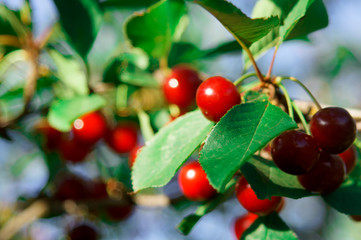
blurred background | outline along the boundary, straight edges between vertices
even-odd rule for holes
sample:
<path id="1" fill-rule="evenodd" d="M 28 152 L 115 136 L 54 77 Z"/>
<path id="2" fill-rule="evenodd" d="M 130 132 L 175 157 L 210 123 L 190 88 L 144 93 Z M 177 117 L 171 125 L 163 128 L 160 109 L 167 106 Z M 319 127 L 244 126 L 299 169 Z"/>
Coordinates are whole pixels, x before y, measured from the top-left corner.
<path id="1" fill-rule="evenodd" d="M 312 92 L 321 103 L 361 109 L 361 33 L 359 29 L 361 22 L 361 0 L 324 0 L 330 17 L 328 27 L 310 35 L 310 42 L 302 41 L 285 42 L 279 49 L 273 72 L 274 74 L 293 76 L 301 80 Z M 102 234 L 102 239 L 168 240 L 185 239 L 195 240 L 212 239 L 235 239 L 232 225 L 235 218 L 246 212 L 234 197 L 200 220 L 189 236 L 183 236 L 175 228 L 182 218 L 196 208 L 176 209 L 169 207 L 137 207 L 131 217 L 117 224 L 102 224 L 96 226 Z M 284 210 L 280 214 L 282 218 L 298 235 L 300 239 L 349 240 L 361 240 L 361 223 L 352 222 L 347 216 L 331 210 L 317 196 L 297 200 L 287 199 Z M 26 161 L 27 157 L 34 155 L 34 145 L 23 136 L 15 132 L 9 132 L 15 141 L 11 143 L 0 138 L 0 213 L 0 222 L 5 210 L 21 196 L 34 197 L 46 182 L 48 176 L 47 169 L 40 156 L 28 164 L 19 176 L 12 174 L 11 165 L 20 158 Z M 106 63 L 124 39 L 122 32 L 122 23 L 133 11 L 115 11 L 108 11 L 103 25 L 89 57 L 93 80 L 100 79 Z M 183 38 L 204 48 L 208 48 L 233 38 L 218 21 L 200 7 L 189 4 L 190 25 Z M 65 229 L 70 220 L 66 216 L 37 220 L 24 232 L 25 239 L 48 240 L 65 239 Z M 222 75 L 232 80 L 238 79 L 242 71 L 242 55 L 238 54 L 226 54 L 211 60 L 200 62 L 198 67 L 209 75 Z M 52 0 L 30 0 L 34 15 L 34 35 L 39 36 L 59 18 Z M 94 162 L 87 162 L 71 167 L 72 171 L 89 178 L 95 177 L 98 173 Z M 287 82 L 286 86 L 292 98 L 309 100 L 307 94 L 295 84 Z M 255 2 L 251 0 L 246 1 L 232 0 L 234 4 L 250 15 Z M 258 63 L 263 72 L 266 72 L 274 51 L 269 51 L 266 55 L 259 59 Z M 5 4 L 12 9 L 17 9 L 23 4 L 23 0 L 0 0 L 0 4 Z M 176 183 L 166 188 L 177 188 Z"/>

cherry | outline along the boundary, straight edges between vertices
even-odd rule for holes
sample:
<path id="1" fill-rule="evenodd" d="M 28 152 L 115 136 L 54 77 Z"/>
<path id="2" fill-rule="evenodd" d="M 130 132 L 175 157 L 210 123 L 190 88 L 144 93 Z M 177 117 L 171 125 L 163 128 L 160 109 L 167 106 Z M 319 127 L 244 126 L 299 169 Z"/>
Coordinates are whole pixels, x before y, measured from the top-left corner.
<path id="1" fill-rule="evenodd" d="M 107 133 L 106 140 L 109 146 L 115 151 L 119 153 L 125 153 L 129 152 L 136 146 L 137 142 L 137 130 L 135 126 L 132 124 L 124 123 L 119 125 L 112 130 Z"/>
<path id="2" fill-rule="evenodd" d="M 348 174 L 353 170 L 356 165 L 357 161 L 357 153 L 356 148 L 353 144 L 352 146 L 342 153 L 338 154 L 344 162 L 346 167 L 346 174 Z"/>
<path id="3" fill-rule="evenodd" d="M 84 224 L 82 224 L 72 229 L 68 234 L 70 240 L 97 240 L 98 238 L 98 234 L 94 228 Z"/>
<path id="4" fill-rule="evenodd" d="M 133 205 L 129 204 L 128 205 L 124 205 L 110 206 L 106 208 L 106 212 L 109 219 L 113 221 L 120 221 L 124 220 L 130 216 L 133 211 Z"/>
<path id="5" fill-rule="evenodd" d="M 220 76 L 215 76 L 209 78 L 205 81 L 199 86 L 197 91 L 196 98 L 197 104 L 200 109 L 206 118 L 212 121 L 217 122 L 235 105 L 240 104 L 241 100 L 240 95 L 235 85 L 230 81 Z"/>
<path id="6" fill-rule="evenodd" d="M 80 143 L 73 138 L 74 139 L 66 139 L 62 141 L 59 148 L 61 157 L 65 160 L 74 163 L 78 163 L 84 161 L 86 157 L 91 150 L 90 146 Z"/>
<path id="7" fill-rule="evenodd" d="M 292 130 L 290 131 L 284 131 L 281 135 L 274 139 L 271 146 L 271 153 L 274 163 L 283 171 L 290 174 L 297 175 L 304 174 L 308 172 L 317 162 L 319 158 L 319 149 L 317 144 L 314 139 L 310 136 L 304 133 L 299 131 Z"/>
<path id="8" fill-rule="evenodd" d="M 312 117 L 310 123 L 310 127 L 311 133 L 315 140 L 319 145 L 322 150 L 329 153 L 336 154 L 341 153 L 348 149 L 356 138 L 356 125 L 354 120 L 352 117 L 345 109 L 337 107 L 328 107 L 320 110 Z"/>
<path id="9" fill-rule="evenodd" d="M 185 108 L 191 105 L 194 101 L 196 93 L 198 86 L 202 83 L 198 75 L 197 71 L 196 71 L 185 65 L 180 65 L 173 67 L 171 72 L 169 76 L 167 76 L 163 84 L 163 92 L 168 102 L 177 105 L 181 108 Z"/>
<path id="10" fill-rule="evenodd" d="M 106 183 L 102 182 L 104 181 L 97 180 L 92 182 L 89 185 L 90 191 L 90 195 L 89 193 L 91 199 L 103 199 L 108 198 L 107 187 Z"/>
<path id="11" fill-rule="evenodd" d="M 134 147 L 131 151 L 129 155 L 128 163 L 130 168 L 132 168 L 133 165 L 135 161 L 143 146 L 142 145 L 138 145 Z"/>
<path id="12" fill-rule="evenodd" d="M 86 114 L 75 120 L 73 124 L 72 131 L 76 140 L 87 144 L 93 144 L 105 136 L 105 135 L 107 128 L 106 122 L 104 118 L 99 113 L 95 112 L 91 112 L 91 113 Z"/>
<path id="13" fill-rule="evenodd" d="M 189 199 L 193 201 L 202 201 L 206 200 L 210 198 L 215 194 L 216 194 L 216 190 L 211 186 L 208 180 L 205 172 L 197 161 L 192 161 L 185 164 L 180 170 L 178 177 L 178 183 L 183 194 Z"/>
<path id="14" fill-rule="evenodd" d="M 258 216 L 257 214 L 252 213 L 248 213 L 246 214 L 241 216 L 237 218 L 234 224 L 234 228 L 235 234 L 237 239 L 241 239 L 241 237 L 246 230 L 257 220 Z"/>
<path id="15" fill-rule="evenodd" d="M 299 175 L 298 179 L 301 185 L 308 191 L 322 194 L 326 194 L 331 192 L 337 189 L 342 183 L 345 177 L 346 170 L 345 165 L 341 158 L 337 155 L 333 155 L 325 152 L 321 152 L 320 157 L 318 162 L 311 170 L 311 171 L 303 175 Z"/>
<path id="16" fill-rule="evenodd" d="M 62 132 L 61 132 L 54 128 L 50 126 L 50 124 L 46 121 L 43 122 L 42 121 L 38 127 L 38 130 L 44 135 L 45 139 L 44 144 L 47 150 L 54 150 L 58 148 L 61 142 L 62 138 Z"/>
<path id="17" fill-rule="evenodd" d="M 83 199 L 87 197 L 89 192 L 85 182 L 84 181 L 84 180 L 76 176 L 72 175 L 66 175 L 68 176 L 64 176 L 58 184 L 56 184 L 56 191 L 54 195 L 56 199 L 60 200 L 64 200 L 69 199 L 76 200 Z"/>
<path id="18" fill-rule="evenodd" d="M 267 215 L 272 212 L 276 210 L 279 206 L 282 200 L 282 197 L 276 196 L 272 196 L 270 200 L 269 199 L 265 199 L 263 200 L 259 199 L 250 185 L 244 177 L 241 177 L 238 181 L 236 187 L 236 195 L 238 200 L 243 207 L 250 212 L 255 213 L 262 216 Z"/>
<path id="19" fill-rule="evenodd" d="M 358 222 L 360 222 L 361 220 L 361 215 L 350 215 L 350 218 L 355 221 Z"/>

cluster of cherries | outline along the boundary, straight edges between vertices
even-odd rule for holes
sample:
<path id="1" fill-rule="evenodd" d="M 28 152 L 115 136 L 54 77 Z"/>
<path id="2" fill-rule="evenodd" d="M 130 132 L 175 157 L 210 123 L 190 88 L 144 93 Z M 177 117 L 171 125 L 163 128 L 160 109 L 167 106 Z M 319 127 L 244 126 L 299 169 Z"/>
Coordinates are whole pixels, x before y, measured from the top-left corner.
<path id="1" fill-rule="evenodd" d="M 61 157 L 66 161 L 76 163 L 84 161 L 94 146 L 99 140 L 104 139 L 108 146 L 117 153 L 123 154 L 131 152 L 135 148 L 137 148 L 138 135 L 136 124 L 128 122 L 119 123 L 116 127 L 109 129 L 103 116 L 98 112 L 90 112 L 80 117 L 73 122 L 72 130 L 68 133 L 63 133 L 53 128 L 47 123 L 42 125 L 39 129 L 45 136 L 45 145 L 46 149 L 59 151 Z"/>
<path id="2" fill-rule="evenodd" d="M 273 141 L 271 147 L 271 153 L 274 163 L 283 171 L 290 174 L 297 175 L 300 183 L 306 190 L 316 193 L 323 194 L 327 194 L 337 189 L 345 179 L 345 175 L 351 172 L 356 164 L 356 151 L 354 146 L 352 145 L 356 137 L 356 125 L 354 120 L 351 116 L 345 109 L 337 107 L 328 107 L 320 110 L 311 118 L 310 125 L 311 136 L 299 131 L 293 130 L 284 132 Z"/>

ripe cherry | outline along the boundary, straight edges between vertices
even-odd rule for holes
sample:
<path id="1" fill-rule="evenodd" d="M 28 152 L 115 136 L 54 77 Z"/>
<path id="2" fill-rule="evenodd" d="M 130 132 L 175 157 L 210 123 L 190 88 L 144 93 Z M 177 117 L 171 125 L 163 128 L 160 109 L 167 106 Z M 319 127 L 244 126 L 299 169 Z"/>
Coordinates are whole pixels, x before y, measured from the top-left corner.
<path id="1" fill-rule="evenodd" d="M 97 181 L 93 181 L 88 184 L 89 186 L 89 190 L 90 194 L 89 194 L 91 199 L 103 199 L 108 198 L 107 187 L 106 183 L 100 180 L 95 180 Z"/>
<path id="2" fill-rule="evenodd" d="M 74 135 L 74 137 L 77 141 L 88 144 L 93 144 L 105 136 L 105 135 L 107 128 L 106 122 L 104 118 L 99 113 L 95 112 L 91 112 L 91 113 L 86 114 L 75 120 L 73 124 L 72 131 Z"/>
<path id="3" fill-rule="evenodd" d="M 129 155 L 128 163 L 130 168 L 132 168 L 133 165 L 135 161 L 143 146 L 142 145 L 138 145 L 134 147 L 131 151 Z"/>
<path id="4" fill-rule="evenodd" d="M 106 212 L 109 219 L 109 220 L 114 221 L 120 221 L 124 220 L 130 216 L 133 211 L 133 205 L 130 204 L 126 205 L 110 206 L 106 208 Z"/>
<path id="5" fill-rule="evenodd" d="M 70 240 L 97 240 L 98 238 L 98 234 L 96 230 L 93 227 L 83 224 L 72 229 L 68 234 Z"/>
<path id="6" fill-rule="evenodd" d="M 319 161 L 311 170 L 311 171 L 303 175 L 299 175 L 298 179 L 301 185 L 308 191 L 322 194 L 326 194 L 331 192 L 337 189 L 342 183 L 345 177 L 346 170 L 345 165 L 341 158 L 337 155 L 333 155 L 325 152 L 321 152 Z"/>
<path id="7" fill-rule="evenodd" d="M 171 72 L 169 76 L 167 76 L 163 84 L 163 92 L 168 102 L 177 105 L 181 108 L 185 108 L 189 106 L 194 102 L 198 86 L 202 83 L 198 75 L 197 71 L 196 71 L 185 65 L 179 65 L 174 67 L 173 67 Z"/>
<path id="8" fill-rule="evenodd" d="M 119 153 L 125 153 L 129 152 L 136 146 L 137 142 L 137 128 L 132 124 L 124 123 L 119 125 L 112 130 L 107 133 L 106 140 L 109 146 L 115 151 Z"/>
<path id="9" fill-rule="evenodd" d="M 199 86 L 197 91 L 196 98 L 197 104 L 200 109 L 206 118 L 212 121 L 217 122 L 235 105 L 240 104 L 241 100 L 240 95 L 235 85 L 230 81 L 220 76 L 216 76 L 209 78 L 205 81 Z"/>
<path id="10" fill-rule="evenodd" d="M 234 229 L 237 240 L 240 239 L 244 232 L 257 220 L 258 216 L 257 214 L 252 213 L 248 213 L 244 215 L 237 218 L 234 224 Z"/>
<path id="11" fill-rule="evenodd" d="M 205 172 L 197 161 L 193 161 L 188 163 L 187 163 L 180 169 L 178 177 L 178 183 L 183 194 L 189 199 L 193 201 L 203 201 L 208 199 L 212 197 L 216 192 L 216 191 L 210 184 L 208 180 Z"/>
<path id="12" fill-rule="evenodd" d="M 72 175 L 66 175 L 68 176 L 63 176 L 61 180 L 57 183 L 56 184 L 56 191 L 54 195 L 56 199 L 60 200 L 64 200 L 69 199 L 76 200 L 83 199 L 88 197 L 89 193 L 88 189 L 84 180 L 76 176 Z"/>
<path id="13" fill-rule="evenodd" d="M 74 163 L 78 163 L 84 161 L 86 157 L 91 150 L 90 146 L 89 145 L 80 143 L 73 138 L 74 139 L 64 139 L 61 143 L 59 148 L 61 157 L 66 161 L 68 161 Z"/>
<path id="14" fill-rule="evenodd" d="M 348 174 L 353 170 L 356 165 L 357 161 L 357 153 L 356 148 L 353 144 L 352 146 L 342 153 L 338 154 L 344 162 L 346 167 L 346 174 Z"/>
<path id="15" fill-rule="evenodd" d="M 353 221 L 360 222 L 361 220 L 361 215 L 350 215 L 350 217 Z"/>
<path id="16" fill-rule="evenodd" d="M 272 196 L 271 199 L 265 199 L 263 200 L 259 199 L 250 185 L 244 177 L 241 177 L 237 183 L 236 188 L 236 195 L 238 200 L 243 207 L 250 212 L 255 213 L 262 216 L 267 215 L 272 212 L 276 210 L 279 206 L 282 200 L 282 198 L 278 196 Z"/>
<path id="17" fill-rule="evenodd" d="M 335 154 L 341 153 L 348 149 L 356 138 L 356 125 L 354 120 L 352 117 L 345 109 L 337 107 L 328 107 L 320 110 L 313 116 L 310 122 L 310 127 L 311 133 L 315 140 L 323 151 L 330 153 Z"/>
<path id="18" fill-rule="evenodd" d="M 51 126 L 50 125 L 47 121 L 41 121 L 37 128 L 44 136 L 44 144 L 46 149 L 50 150 L 54 150 L 58 148 L 61 142 L 62 138 L 62 132 L 59 131 Z"/>
<path id="19" fill-rule="evenodd" d="M 272 141 L 271 151 L 272 157 L 275 164 L 283 171 L 290 174 L 297 175 L 304 174 L 308 172 L 317 162 L 319 158 L 319 149 L 317 144 L 314 139 L 310 136 L 304 133 L 299 131 L 292 130 L 290 131 L 286 131 Z"/>

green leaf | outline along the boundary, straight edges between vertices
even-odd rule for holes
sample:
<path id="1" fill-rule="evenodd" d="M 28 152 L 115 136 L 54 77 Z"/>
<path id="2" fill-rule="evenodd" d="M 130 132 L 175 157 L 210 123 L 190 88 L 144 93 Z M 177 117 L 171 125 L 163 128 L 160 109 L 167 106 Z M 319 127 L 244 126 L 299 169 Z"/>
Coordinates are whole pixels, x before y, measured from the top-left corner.
<path id="1" fill-rule="evenodd" d="M 272 17 L 265 19 L 261 18 L 257 19 L 252 19 L 248 17 L 239 9 L 232 4 L 224 0 L 193 0 L 204 8 L 220 21 L 229 32 L 235 37 L 237 41 L 243 44 L 248 47 L 253 43 L 263 37 L 268 33 L 275 27 L 279 26 L 279 21 L 278 17 Z"/>
<path id="2" fill-rule="evenodd" d="M 281 20 L 282 26 L 275 28 L 264 37 L 253 44 L 250 49 L 255 58 L 259 57 L 268 50 L 273 47 L 280 44 L 285 40 L 305 38 L 306 35 L 312 32 L 326 27 L 328 23 L 328 17 L 327 12 L 322 0 L 259 0 L 256 4 L 253 10 L 252 17 L 263 17 L 278 16 Z M 245 69 L 248 69 L 251 64 L 248 56 L 244 55 L 245 65 Z"/>
<path id="3" fill-rule="evenodd" d="M 85 114 L 90 112 L 95 111 L 103 107 L 106 103 L 104 99 L 98 95 L 94 94 L 89 96 L 80 96 L 69 99 L 63 100 L 59 100 L 53 103 L 50 108 L 48 115 L 48 120 L 51 126 L 61 131 L 67 132 L 71 130 L 73 122 L 79 117 Z"/>
<path id="4" fill-rule="evenodd" d="M 29 154 L 27 154 L 17 159 L 11 167 L 11 173 L 15 176 L 17 177 L 21 175 L 24 169 L 34 160 L 38 157 L 43 155 L 38 151 L 36 151 Z"/>
<path id="5" fill-rule="evenodd" d="M 13 11 L 9 9 L 4 5 L 0 5 L 0 35 L 15 35 L 19 37 L 23 37 L 27 34 L 27 30 L 28 30 L 21 22 L 18 15 L 19 15 L 18 12 Z"/>
<path id="6" fill-rule="evenodd" d="M 246 92 L 243 98 L 244 101 L 242 101 L 248 103 L 253 102 L 261 102 L 268 101 L 269 97 L 265 94 L 257 91 L 250 91 Z"/>
<path id="7" fill-rule="evenodd" d="M 224 187 L 238 169 L 257 151 L 263 147 L 271 140 L 286 130 L 297 128 L 297 124 L 284 112 L 279 108 L 266 101 L 261 102 L 241 104 L 234 107 L 220 120 L 209 135 L 200 154 L 200 162 L 214 188 L 221 192 L 224 192 Z"/>
<path id="8" fill-rule="evenodd" d="M 229 53 L 237 52 L 238 51 L 242 51 L 242 49 L 238 42 L 236 41 L 230 41 L 221 44 L 215 47 L 210 49 L 204 50 L 206 52 L 204 56 L 204 58 L 209 57 L 213 57 L 224 54 Z"/>
<path id="9" fill-rule="evenodd" d="M 143 87 L 150 87 L 154 88 L 159 87 L 159 85 L 158 81 L 154 78 L 152 74 L 147 72 L 139 71 L 132 72 L 128 71 L 124 71 L 120 74 L 120 78 L 121 82 L 129 84 L 136 86 Z"/>
<path id="10" fill-rule="evenodd" d="M 146 145 L 137 158 L 132 170 L 132 180 L 134 191 L 139 191 L 139 190 L 151 187 L 159 187 L 163 186 L 169 182 L 176 172 L 177 170 L 187 159 L 206 137 L 213 125 L 213 123 L 204 118 L 204 117 L 200 111 L 194 111 L 178 118 L 168 125 L 160 129 L 160 130 Z"/>
<path id="11" fill-rule="evenodd" d="M 67 34 L 71 41 L 76 51 L 85 59 L 88 53 L 91 48 L 99 30 L 102 22 L 102 13 L 100 9 L 96 0 L 53 0 L 59 12 L 61 25 Z"/>
<path id="12" fill-rule="evenodd" d="M 56 65 L 57 69 L 57 76 L 66 87 L 72 92 L 76 95 L 88 95 L 88 88 L 87 81 L 85 73 L 80 64 L 76 59 L 64 56 L 55 50 L 49 50 L 49 54 Z M 66 93 L 69 95 L 71 94 L 68 92 Z"/>
<path id="13" fill-rule="evenodd" d="M 360 201 L 361 197 L 361 179 L 353 180 L 349 179 L 351 180 L 346 181 L 342 186 L 335 191 L 329 194 L 323 196 L 323 199 L 332 207 L 338 211 L 345 214 L 350 215 L 361 215 Z"/>
<path id="14" fill-rule="evenodd" d="M 125 33 L 133 46 L 143 49 L 146 53 L 155 58 L 161 58 L 167 56 L 170 50 L 172 41 L 178 40 L 187 25 L 186 8 L 184 1 L 180 0 L 163 0 L 148 8 L 145 12 L 139 13 L 135 13 L 125 24 Z"/>
<path id="15" fill-rule="evenodd" d="M 270 160 L 265 159 L 255 156 L 252 158 L 241 167 L 242 172 L 251 186 L 255 192 L 258 198 L 263 199 L 269 199 L 273 196 L 282 196 L 295 199 L 314 195 L 303 188 L 298 181 L 296 176 L 288 174 L 282 171 Z"/>
<path id="16" fill-rule="evenodd" d="M 132 1 L 128 0 L 108 0 L 100 2 L 100 6 L 105 7 L 111 7 L 130 8 L 138 8 L 149 7 L 149 6 L 154 4 L 160 0 L 136 0 Z"/>
<path id="17" fill-rule="evenodd" d="M 284 223 L 277 213 L 273 213 L 264 217 L 259 217 L 251 226 L 251 227 L 246 230 L 242 236 L 241 240 L 260 240 L 258 239 L 267 240 L 275 240 L 273 239 L 282 240 L 296 240 L 298 239 L 294 232 Z"/>
<path id="18" fill-rule="evenodd" d="M 205 215 L 209 213 L 215 209 L 222 203 L 228 199 L 234 192 L 235 181 L 231 181 L 226 187 L 226 193 L 224 194 L 219 194 L 214 198 L 198 207 L 196 211 L 193 213 L 187 216 L 177 225 L 177 229 L 185 235 L 188 235 L 198 221 Z"/>

